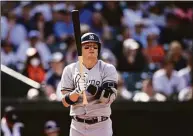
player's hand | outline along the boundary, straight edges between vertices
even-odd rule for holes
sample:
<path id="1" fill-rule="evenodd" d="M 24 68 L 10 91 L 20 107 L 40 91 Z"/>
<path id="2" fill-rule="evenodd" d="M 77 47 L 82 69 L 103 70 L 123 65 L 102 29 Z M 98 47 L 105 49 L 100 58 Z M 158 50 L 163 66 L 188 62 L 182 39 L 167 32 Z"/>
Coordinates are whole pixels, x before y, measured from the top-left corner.
<path id="1" fill-rule="evenodd" d="M 97 92 L 98 89 L 95 85 L 89 84 L 86 89 L 86 91 L 90 93 L 91 95 L 95 96 Z"/>
<path id="2" fill-rule="evenodd" d="M 87 74 L 83 74 L 85 75 L 79 79 L 78 84 L 76 90 L 77 95 L 78 94 L 82 94 L 83 91 L 85 91 L 88 85 L 87 86 L 88 80 L 87 82 L 88 77 Z"/>

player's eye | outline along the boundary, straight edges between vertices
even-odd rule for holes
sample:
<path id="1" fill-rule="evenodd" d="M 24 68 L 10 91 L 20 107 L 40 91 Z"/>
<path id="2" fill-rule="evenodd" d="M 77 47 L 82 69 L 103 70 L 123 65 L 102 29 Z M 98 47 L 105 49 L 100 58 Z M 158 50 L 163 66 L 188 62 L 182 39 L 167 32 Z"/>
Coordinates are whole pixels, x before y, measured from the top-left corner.
<path id="1" fill-rule="evenodd" d="M 94 46 L 94 49 L 98 49 L 98 46 Z"/>
<path id="2" fill-rule="evenodd" d="M 98 46 L 84 46 L 84 49 L 88 49 L 92 47 L 92 48 L 97 49 L 98 49 Z"/>
<path id="3" fill-rule="evenodd" d="M 84 49 L 89 49 L 89 46 L 84 46 Z"/>

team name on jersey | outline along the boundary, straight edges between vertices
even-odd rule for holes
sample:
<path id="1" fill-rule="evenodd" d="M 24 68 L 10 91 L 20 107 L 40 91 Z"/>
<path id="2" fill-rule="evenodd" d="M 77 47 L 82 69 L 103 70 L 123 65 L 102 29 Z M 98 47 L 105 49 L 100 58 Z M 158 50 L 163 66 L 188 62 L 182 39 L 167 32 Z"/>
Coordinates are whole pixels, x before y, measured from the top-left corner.
<path id="1" fill-rule="evenodd" d="M 87 82 L 91 84 L 99 87 L 100 85 L 100 81 L 92 80 L 90 80 Z"/>
<path id="2" fill-rule="evenodd" d="M 85 80 L 86 79 L 88 80 L 84 81 L 88 84 L 90 84 L 100 87 L 101 81 L 96 80 L 93 78 L 91 76 L 89 80 L 88 78 L 88 74 L 86 73 L 84 73 L 84 76 L 86 76 Z M 74 78 L 74 82 L 76 84 L 74 84 L 76 88 L 81 77 L 80 73 L 76 73 L 76 76 Z"/>

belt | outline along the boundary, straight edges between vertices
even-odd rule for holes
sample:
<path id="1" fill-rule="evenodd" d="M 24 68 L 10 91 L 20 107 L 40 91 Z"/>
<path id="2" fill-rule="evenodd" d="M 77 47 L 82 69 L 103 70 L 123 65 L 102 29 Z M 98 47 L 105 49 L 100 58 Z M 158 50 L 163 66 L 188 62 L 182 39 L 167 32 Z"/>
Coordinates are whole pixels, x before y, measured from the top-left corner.
<path id="1" fill-rule="evenodd" d="M 73 119 L 76 121 L 85 123 L 90 124 L 94 124 L 99 122 L 106 121 L 109 117 L 102 116 L 98 117 L 94 117 L 90 119 L 83 119 L 76 116 L 72 116 L 72 120 Z"/>

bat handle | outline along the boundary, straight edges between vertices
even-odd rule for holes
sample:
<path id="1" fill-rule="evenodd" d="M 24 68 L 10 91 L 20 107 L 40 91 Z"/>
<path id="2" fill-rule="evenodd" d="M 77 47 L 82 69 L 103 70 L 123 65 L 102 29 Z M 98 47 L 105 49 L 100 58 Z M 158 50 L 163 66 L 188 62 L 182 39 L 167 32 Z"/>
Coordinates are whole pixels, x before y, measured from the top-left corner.
<path id="1" fill-rule="evenodd" d="M 87 92 L 83 91 L 83 105 L 87 105 L 88 103 L 86 95 L 86 93 Z"/>
<path id="2" fill-rule="evenodd" d="M 81 77 L 83 76 L 82 64 L 83 60 L 82 56 L 80 56 L 78 57 L 80 65 L 80 69 Z M 87 105 L 88 103 L 85 90 L 83 90 L 83 95 L 82 93 L 83 97 L 83 105 Z"/>

